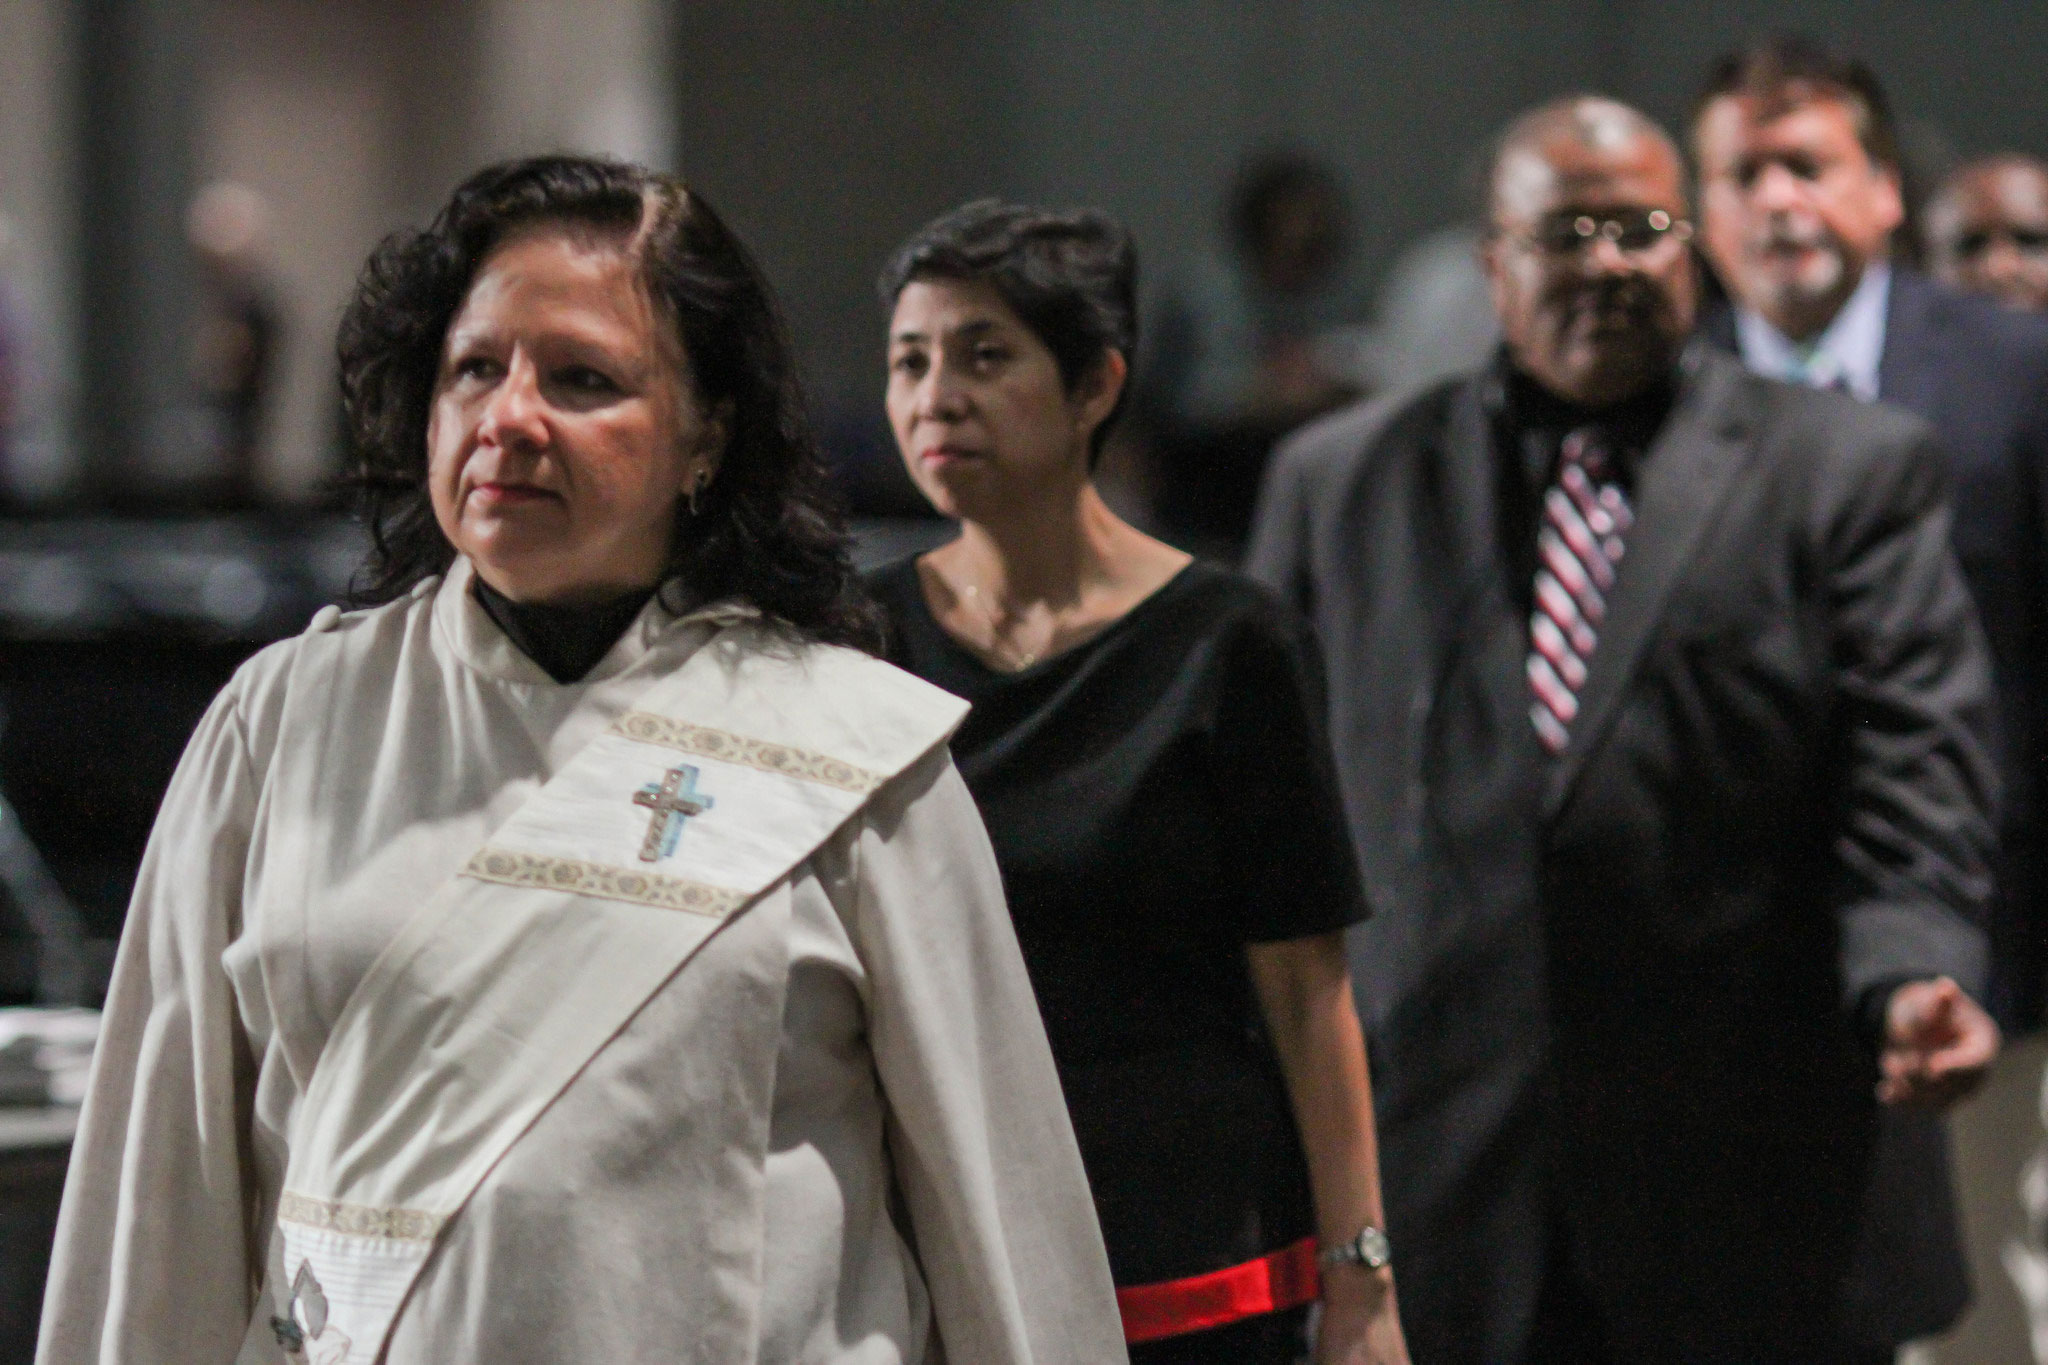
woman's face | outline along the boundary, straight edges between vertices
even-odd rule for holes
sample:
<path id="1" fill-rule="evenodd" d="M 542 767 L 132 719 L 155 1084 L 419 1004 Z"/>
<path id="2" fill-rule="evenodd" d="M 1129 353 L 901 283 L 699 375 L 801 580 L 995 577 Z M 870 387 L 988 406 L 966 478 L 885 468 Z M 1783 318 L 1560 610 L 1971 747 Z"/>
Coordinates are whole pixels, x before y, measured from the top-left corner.
<path id="1" fill-rule="evenodd" d="M 446 335 L 428 427 L 429 492 L 440 529 L 487 582 L 515 601 L 592 601 L 659 582 L 669 554 L 679 501 L 696 482 L 714 475 L 725 436 L 722 420 L 704 413 L 672 335 L 643 289 L 635 263 L 619 245 L 540 228 L 509 238 L 486 258 Z"/>
<path id="2" fill-rule="evenodd" d="M 1053 354 L 989 284 L 976 281 L 915 280 L 900 291 L 892 317 L 887 407 L 898 446 L 913 481 L 942 514 L 986 521 L 1037 492 L 1073 490 L 1086 480 L 1089 436 L 1113 406 L 1124 368 L 1115 353 L 1071 395 L 1065 389 Z"/>

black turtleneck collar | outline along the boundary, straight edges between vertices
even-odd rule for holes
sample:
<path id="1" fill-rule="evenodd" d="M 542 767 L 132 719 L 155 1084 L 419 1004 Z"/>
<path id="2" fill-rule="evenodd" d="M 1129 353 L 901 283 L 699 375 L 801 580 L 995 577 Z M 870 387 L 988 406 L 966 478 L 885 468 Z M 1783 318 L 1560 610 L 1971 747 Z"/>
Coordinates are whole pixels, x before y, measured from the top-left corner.
<path id="1" fill-rule="evenodd" d="M 654 588 L 638 589 L 594 604 L 567 606 L 514 602 L 490 586 L 479 573 L 472 581 L 475 599 L 518 649 L 559 683 L 566 684 L 582 680 L 612 648 L 654 594 Z"/>
<path id="2" fill-rule="evenodd" d="M 1556 395 L 1513 364 L 1504 346 L 1495 357 L 1492 388 L 1497 397 L 1494 414 L 1509 449 L 1517 449 L 1538 466 L 1524 470 L 1538 485 L 1549 481 L 1549 463 L 1564 435 L 1582 426 L 1598 427 L 1613 450 L 1623 455 L 1622 476 L 1629 481 L 1635 461 L 1650 447 L 1676 401 L 1678 374 L 1676 367 L 1643 391 L 1617 403 L 1597 408 L 1583 406 Z"/>

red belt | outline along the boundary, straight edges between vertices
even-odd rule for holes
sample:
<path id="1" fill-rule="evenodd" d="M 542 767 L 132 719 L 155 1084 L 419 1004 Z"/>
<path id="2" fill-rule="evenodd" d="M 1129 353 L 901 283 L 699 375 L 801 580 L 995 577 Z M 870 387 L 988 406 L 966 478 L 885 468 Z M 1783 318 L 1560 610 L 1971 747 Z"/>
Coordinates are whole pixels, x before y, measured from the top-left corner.
<path id="1" fill-rule="evenodd" d="M 1319 1295 L 1317 1241 L 1313 1236 L 1257 1259 L 1193 1277 L 1117 1289 L 1116 1293 L 1127 1343 L 1134 1344 L 1225 1325 L 1243 1319 L 1297 1307 L 1314 1301 Z"/>

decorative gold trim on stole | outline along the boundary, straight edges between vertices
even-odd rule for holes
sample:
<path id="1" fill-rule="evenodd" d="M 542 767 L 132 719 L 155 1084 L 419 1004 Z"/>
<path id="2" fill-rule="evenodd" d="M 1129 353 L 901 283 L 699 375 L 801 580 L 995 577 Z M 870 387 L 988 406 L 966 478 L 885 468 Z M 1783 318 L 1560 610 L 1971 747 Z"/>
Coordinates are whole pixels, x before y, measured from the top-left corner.
<path id="1" fill-rule="evenodd" d="M 721 918 L 745 904 L 749 897 L 738 891 L 682 878 L 568 858 L 522 852 L 486 845 L 478 850 L 463 871 L 466 876 L 500 884 L 615 900 Z"/>
<path id="2" fill-rule="evenodd" d="M 447 1221 L 447 1215 L 400 1207 L 384 1208 L 344 1203 L 285 1191 L 280 1196 L 277 1216 L 279 1220 L 307 1227 L 357 1236 L 416 1242 L 432 1242 Z"/>
<path id="3" fill-rule="evenodd" d="M 652 713 L 633 711 L 622 715 L 610 728 L 624 737 L 712 759 L 861 794 L 869 793 L 883 784 L 885 776 L 822 753 L 774 743 L 683 722 Z"/>

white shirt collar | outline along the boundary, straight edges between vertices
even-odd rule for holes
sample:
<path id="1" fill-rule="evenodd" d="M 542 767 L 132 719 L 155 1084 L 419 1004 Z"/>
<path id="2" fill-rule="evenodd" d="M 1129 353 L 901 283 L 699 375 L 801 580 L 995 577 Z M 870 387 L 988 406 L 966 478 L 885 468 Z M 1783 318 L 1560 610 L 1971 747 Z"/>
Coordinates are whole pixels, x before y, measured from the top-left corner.
<path id="1" fill-rule="evenodd" d="M 1865 267 L 1860 282 L 1816 341 L 1809 344 L 1794 343 L 1753 310 L 1738 305 L 1735 316 L 1739 352 L 1746 367 L 1757 373 L 1817 388 L 1834 387 L 1839 376 L 1853 396 L 1865 402 L 1879 398 L 1879 373 L 1884 349 L 1891 273 L 1886 262 L 1874 262 Z"/>

